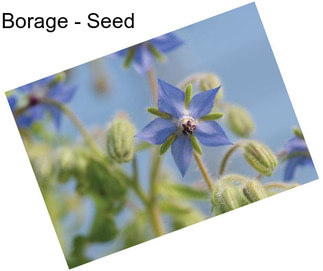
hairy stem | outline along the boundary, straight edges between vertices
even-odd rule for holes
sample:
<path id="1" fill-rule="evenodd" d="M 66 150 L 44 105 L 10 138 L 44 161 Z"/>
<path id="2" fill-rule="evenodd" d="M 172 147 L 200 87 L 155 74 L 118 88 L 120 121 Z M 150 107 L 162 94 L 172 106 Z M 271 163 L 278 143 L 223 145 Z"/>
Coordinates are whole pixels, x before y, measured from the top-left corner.
<path id="1" fill-rule="evenodd" d="M 193 152 L 194 157 L 200 170 L 203 177 L 210 191 L 212 192 L 213 188 L 213 185 L 212 180 L 209 175 L 205 166 L 200 156 L 195 152 Z"/>
<path id="2" fill-rule="evenodd" d="M 145 193 L 142 189 L 139 182 L 138 174 L 137 161 L 136 156 L 135 156 L 132 161 L 133 179 L 133 183 L 132 181 L 133 188 L 137 195 L 141 200 L 146 207 L 149 203 L 149 201 L 146 194 Z"/>
<path id="3" fill-rule="evenodd" d="M 150 196 L 148 209 L 151 217 L 152 223 L 156 236 L 162 236 L 165 232 L 164 228 L 161 214 L 158 206 L 157 197 L 157 182 L 161 164 L 161 157 L 157 148 L 152 148 L 152 165 L 150 175 Z M 157 104 L 158 94 L 158 87 L 157 82 L 154 71 L 151 67 L 147 72 L 147 74 L 154 103 Z"/>
<path id="4" fill-rule="evenodd" d="M 40 100 L 40 104 L 50 105 L 55 107 L 57 108 L 65 114 L 73 123 L 79 131 L 83 137 L 85 141 L 96 154 L 102 154 L 102 153 L 96 143 L 92 138 L 76 115 L 65 105 L 64 104 L 52 99 L 45 98 Z M 14 117 L 17 118 L 27 110 L 31 107 L 30 106 L 26 106 L 24 107 L 19 109 L 14 112 Z"/>
<path id="5" fill-rule="evenodd" d="M 153 148 L 152 156 L 152 165 L 150 175 L 150 192 L 149 209 L 152 221 L 152 222 L 156 236 L 160 236 L 164 234 L 165 232 L 163 225 L 161 214 L 157 203 L 157 183 L 161 165 L 161 157 L 157 148 Z"/>
<path id="6" fill-rule="evenodd" d="M 230 157 L 234 151 L 240 147 L 240 143 L 237 143 L 233 145 L 227 152 L 223 158 L 221 162 L 220 168 L 219 171 L 219 176 L 223 175 L 223 174 L 225 171 L 227 163 Z"/>
<path id="7" fill-rule="evenodd" d="M 296 184 L 292 185 L 294 184 L 289 185 L 281 183 L 270 183 L 265 185 L 264 186 L 264 187 L 269 189 L 274 188 L 286 189 L 290 189 L 299 186 Z"/>
<path id="8" fill-rule="evenodd" d="M 155 74 L 152 68 L 151 68 L 147 71 L 148 81 L 149 79 L 150 88 L 152 93 L 153 99 L 155 104 L 157 104 L 158 92 L 158 88 L 157 81 L 155 75 Z"/>
<path id="9" fill-rule="evenodd" d="M 160 236 L 164 234 L 163 222 L 162 221 L 160 211 L 157 204 L 157 179 L 159 171 L 160 165 L 160 155 L 156 156 L 156 158 L 154 154 L 153 160 L 153 164 L 152 169 L 150 175 L 151 184 L 150 189 L 150 194 L 148 198 L 146 194 L 142 189 L 139 182 L 138 174 L 137 161 L 136 157 L 132 160 L 133 180 L 132 185 L 135 192 L 146 208 L 150 216 L 152 226 L 156 236 Z"/>

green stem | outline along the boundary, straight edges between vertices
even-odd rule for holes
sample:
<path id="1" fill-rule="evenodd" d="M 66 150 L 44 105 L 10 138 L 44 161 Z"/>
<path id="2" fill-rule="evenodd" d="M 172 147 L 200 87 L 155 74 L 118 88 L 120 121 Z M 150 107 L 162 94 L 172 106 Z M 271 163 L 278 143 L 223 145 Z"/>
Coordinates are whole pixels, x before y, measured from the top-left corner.
<path id="1" fill-rule="evenodd" d="M 240 143 L 237 143 L 233 145 L 227 152 L 223 158 L 221 162 L 221 163 L 219 171 L 219 176 L 223 175 L 223 174 L 225 171 L 228 160 L 234 151 L 240 147 Z"/>
<path id="2" fill-rule="evenodd" d="M 209 175 L 205 166 L 200 156 L 195 152 L 193 152 L 193 155 L 195 159 L 203 177 L 205 181 L 206 182 L 208 187 L 211 192 L 213 191 L 213 185 L 212 180 Z"/>
<path id="3" fill-rule="evenodd" d="M 158 183 L 157 183 L 161 165 L 161 157 L 157 148 L 154 148 L 152 154 L 153 155 L 152 160 L 152 165 L 150 175 L 150 197 L 149 204 L 148 208 L 151 216 L 153 226 L 156 236 L 160 236 L 164 234 L 165 232 L 163 225 L 161 214 L 157 203 L 157 197 Z"/>
<path id="4" fill-rule="evenodd" d="M 148 81 L 149 79 L 150 88 L 152 93 L 153 99 L 155 104 L 157 104 L 158 92 L 158 88 L 157 81 L 155 75 L 155 74 L 152 68 L 151 68 L 147 71 Z"/>
<path id="5" fill-rule="evenodd" d="M 281 183 L 270 183 L 263 186 L 268 189 L 274 188 L 285 189 L 289 189 L 297 187 L 299 185 L 288 185 Z"/>
<path id="6" fill-rule="evenodd" d="M 132 185 L 134 190 L 145 206 L 147 206 L 149 203 L 149 201 L 146 194 L 145 193 L 142 189 L 139 183 L 138 172 L 137 163 L 137 159 L 135 155 L 132 161 L 133 179 Z"/>
<path id="7" fill-rule="evenodd" d="M 152 164 L 150 176 L 150 198 L 148 208 L 152 222 L 152 223 L 156 236 L 162 236 L 165 232 L 164 228 L 161 214 L 158 206 L 157 199 L 157 183 L 161 162 L 161 157 L 157 148 L 153 148 L 152 153 L 153 157 L 152 160 Z M 155 104 L 157 104 L 158 94 L 158 87 L 156 78 L 154 72 L 151 67 L 147 72 L 147 74 L 153 99 Z"/>
<path id="8" fill-rule="evenodd" d="M 55 100 L 46 98 L 40 100 L 40 104 L 50 105 L 55 107 L 57 108 L 65 114 L 73 123 L 80 132 L 86 142 L 95 153 L 101 155 L 102 153 L 98 147 L 96 143 L 91 137 L 81 122 L 77 117 L 68 107 L 61 103 Z M 30 106 L 26 106 L 24 107 L 19 109 L 14 112 L 14 117 L 17 118 L 27 110 L 31 107 Z"/>

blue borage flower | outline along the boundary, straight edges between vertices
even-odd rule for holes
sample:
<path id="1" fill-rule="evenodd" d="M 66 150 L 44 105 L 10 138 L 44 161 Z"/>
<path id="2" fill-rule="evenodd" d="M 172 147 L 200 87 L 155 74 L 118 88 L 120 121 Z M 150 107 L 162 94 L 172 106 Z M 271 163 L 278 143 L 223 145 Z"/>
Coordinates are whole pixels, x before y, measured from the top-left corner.
<path id="1" fill-rule="evenodd" d="M 152 65 L 155 58 L 162 60 L 163 58 L 162 53 L 167 53 L 173 50 L 183 44 L 183 43 L 175 34 L 169 33 L 150 40 L 120 51 L 116 53 L 119 56 L 125 57 L 124 67 L 127 67 L 132 64 L 138 73 L 143 74 L 149 70 Z"/>
<path id="2" fill-rule="evenodd" d="M 209 114 L 213 107 L 215 97 L 220 87 L 199 93 L 192 98 L 190 97 L 191 90 L 190 85 L 185 93 L 179 89 L 161 80 L 158 80 L 158 86 L 159 90 L 158 99 L 158 108 L 153 113 L 159 116 L 142 129 L 136 136 L 136 137 L 144 140 L 152 144 L 158 145 L 163 144 L 162 147 L 168 148 L 171 144 L 171 152 L 177 166 L 183 177 L 189 166 L 194 148 L 196 150 L 197 142 L 196 138 L 203 144 L 209 146 L 216 146 L 232 144 L 227 137 L 224 131 L 216 121 L 211 120 L 217 114 Z"/>
<path id="3" fill-rule="evenodd" d="M 299 166 L 310 166 L 314 167 L 313 161 L 312 160 L 304 138 L 296 136 L 288 141 L 285 146 L 283 160 L 287 160 L 287 161 L 284 173 L 284 180 L 287 181 L 291 181 L 293 178 L 295 174 L 296 168 Z"/>
<path id="4" fill-rule="evenodd" d="M 72 98 L 75 92 L 76 88 L 75 86 L 68 86 L 62 82 L 56 82 L 56 77 L 53 75 L 37 81 L 18 88 L 16 90 L 18 95 L 24 95 L 27 99 L 27 105 L 28 109 L 24 111 L 22 115 L 18 116 L 16 120 L 18 126 L 25 128 L 30 127 L 32 123 L 39 120 L 43 117 L 46 112 L 49 112 L 54 121 L 56 127 L 59 128 L 61 120 L 61 111 L 53 105 L 42 103 L 42 100 L 49 99 L 57 101 L 61 103 L 65 103 L 69 102 Z M 15 111 L 17 108 L 17 100 L 16 96 L 9 96 L 8 101 L 12 111 Z"/>

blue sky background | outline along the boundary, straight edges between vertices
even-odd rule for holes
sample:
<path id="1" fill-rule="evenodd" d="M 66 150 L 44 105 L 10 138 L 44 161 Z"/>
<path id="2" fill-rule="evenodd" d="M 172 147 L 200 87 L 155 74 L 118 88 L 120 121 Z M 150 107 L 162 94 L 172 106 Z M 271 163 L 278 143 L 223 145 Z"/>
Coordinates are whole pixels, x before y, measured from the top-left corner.
<path id="1" fill-rule="evenodd" d="M 207 72 L 216 73 L 221 79 L 224 89 L 224 98 L 226 102 L 238 104 L 248 109 L 255 120 L 257 128 L 253 137 L 269 145 L 275 152 L 279 151 L 292 136 L 292 127 L 298 125 L 298 123 L 265 32 L 254 4 L 250 4 L 174 32 L 186 43 L 168 54 L 166 63 L 156 63 L 155 70 L 158 77 L 172 84 L 177 84 L 185 78 L 194 73 Z M 107 56 L 103 60 L 105 70 L 109 75 L 110 89 L 109 94 L 104 96 L 96 95 L 93 89 L 93 81 L 90 64 L 85 64 L 74 68 L 69 83 L 78 85 L 78 91 L 69 105 L 87 127 L 106 126 L 119 111 L 126 111 L 139 130 L 151 120 L 151 116 L 146 112 L 146 107 L 153 106 L 147 78 L 138 74 L 133 68 L 126 70 L 122 68 L 123 59 Z M 190 168 L 184 179 L 180 175 L 169 152 L 165 158 L 165 166 L 171 170 L 174 177 L 180 182 L 191 183 L 201 178 L 193 159 Z M 220 161 L 227 147 L 204 148 L 204 158 L 212 175 L 216 176 Z M 257 173 L 242 159 L 241 154 L 235 156 L 230 163 L 228 169 L 231 173 L 240 173 L 256 177 Z M 312 167 L 297 169 L 296 180 L 301 183 L 306 183 L 317 178 L 316 172 Z M 139 165 L 141 181 L 146 185 L 149 166 L 149 152 L 144 152 L 139 155 Z M 80 135 L 67 118 L 64 118 L 60 133 L 77 139 Z M 111 247 L 103 245 L 91 247 L 89 254 L 97 257 L 98 253 L 104 255 Z M 277 181 L 282 180 L 283 168 L 279 167 L 275 174 L 269 179 Z M 229 138 L 234 142 L 239 139 L 229 132 L 223 120 L 222 125 L 228 133 Z M 89 217 L 94 214 L 89 213 Z"/>
<path id="2" fill-rule="evenodd" d="M 158 77 L 172 84 L 177 84 L 186 77 L 197 72 L 212 72 L 217 74 L 221 79 L 224 89 L 225 101 L 238 104 L 248 109 L 255 120 L 257 128 L 253 138 L 263 141 L 275 151 L 279 151 L 288 139 L 292 138 L 292 127 L 298 125 L 298 123 L 269 43 L 256 8 L 255 4 L 250 4 L 234 10 L 186 27 L 174 32 L 186 43 L 184 45 L 168 54 L 166 63 L 156 63 L 155 70 Z M 145 110 L 152 102 L 147 78 L 138 74 L 133 68 L 126 70 L 122 68 L 123 59 L 107 56 L 104 60 L 110 83 L 110 94 L 102 97 L 93 94 L 93 78 L 91 78 L 90 65 L 84 64 L 73 69 L 73 75 L 70 82 L 79 86 L 78 91 L 70 105 L 87 127 L 94 127 L 100 125 L 107 125 L 119 111 L 126 111 L 139 130 L 152 118 Z M 218 168 L 219 158 L 227 147 L 219 147 L 215 148 L 207 148 L 206 155 L 207 164 L 212 168 Z M 255 172 L 247 166 L 238 154 L 229 165 L 229 170 L 254 176 Z M 297 182 L 305 183 L 317 178 L 315 171 L 310 168 L 303 168 L 296 173 Z M 78 133 L 69 121 L 65 118 L 60 133 L 74 137 L 79 137 Z M 193 161 L 191 167 L 184 181 L 200 178 Z M 180 180 L 182 179 L 168 153 L 166 162 L 173 170 L 176 177 Z M 145 175 L 145 171 L 147 159 L 143 156 L 141 160 L 142 175 Z M 282 169 L 278 169 L 272 178 L 278 180 L 282 178 Z M 228 131 L 229 136 L 232 141 L 238 140 Z M 216 174 L 216 170 L 211 170 L 212 174 Z"/>

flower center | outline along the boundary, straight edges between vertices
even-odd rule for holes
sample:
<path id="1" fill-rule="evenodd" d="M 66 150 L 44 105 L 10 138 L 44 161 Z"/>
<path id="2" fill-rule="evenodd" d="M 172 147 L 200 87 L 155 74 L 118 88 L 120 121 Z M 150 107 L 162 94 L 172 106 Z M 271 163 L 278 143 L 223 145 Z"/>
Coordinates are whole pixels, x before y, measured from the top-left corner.
<path id="1" fill-rule="evenodd" d="M 34 106 L 38 104 L 39 102 L 39 98 L 35 95 L 31 94 L 33 95 L 30 95 L 29 100 L 29 104 L 30 106 Z"/>
<path id="2" fill-rule="evenodd" d="M 192 135 L 196 128 L 196 123 L 195 119 L 190 116 L 185 116 L 181 118 L 178 123 L 178 127 L 183 134 L 186 135 Z"/>

